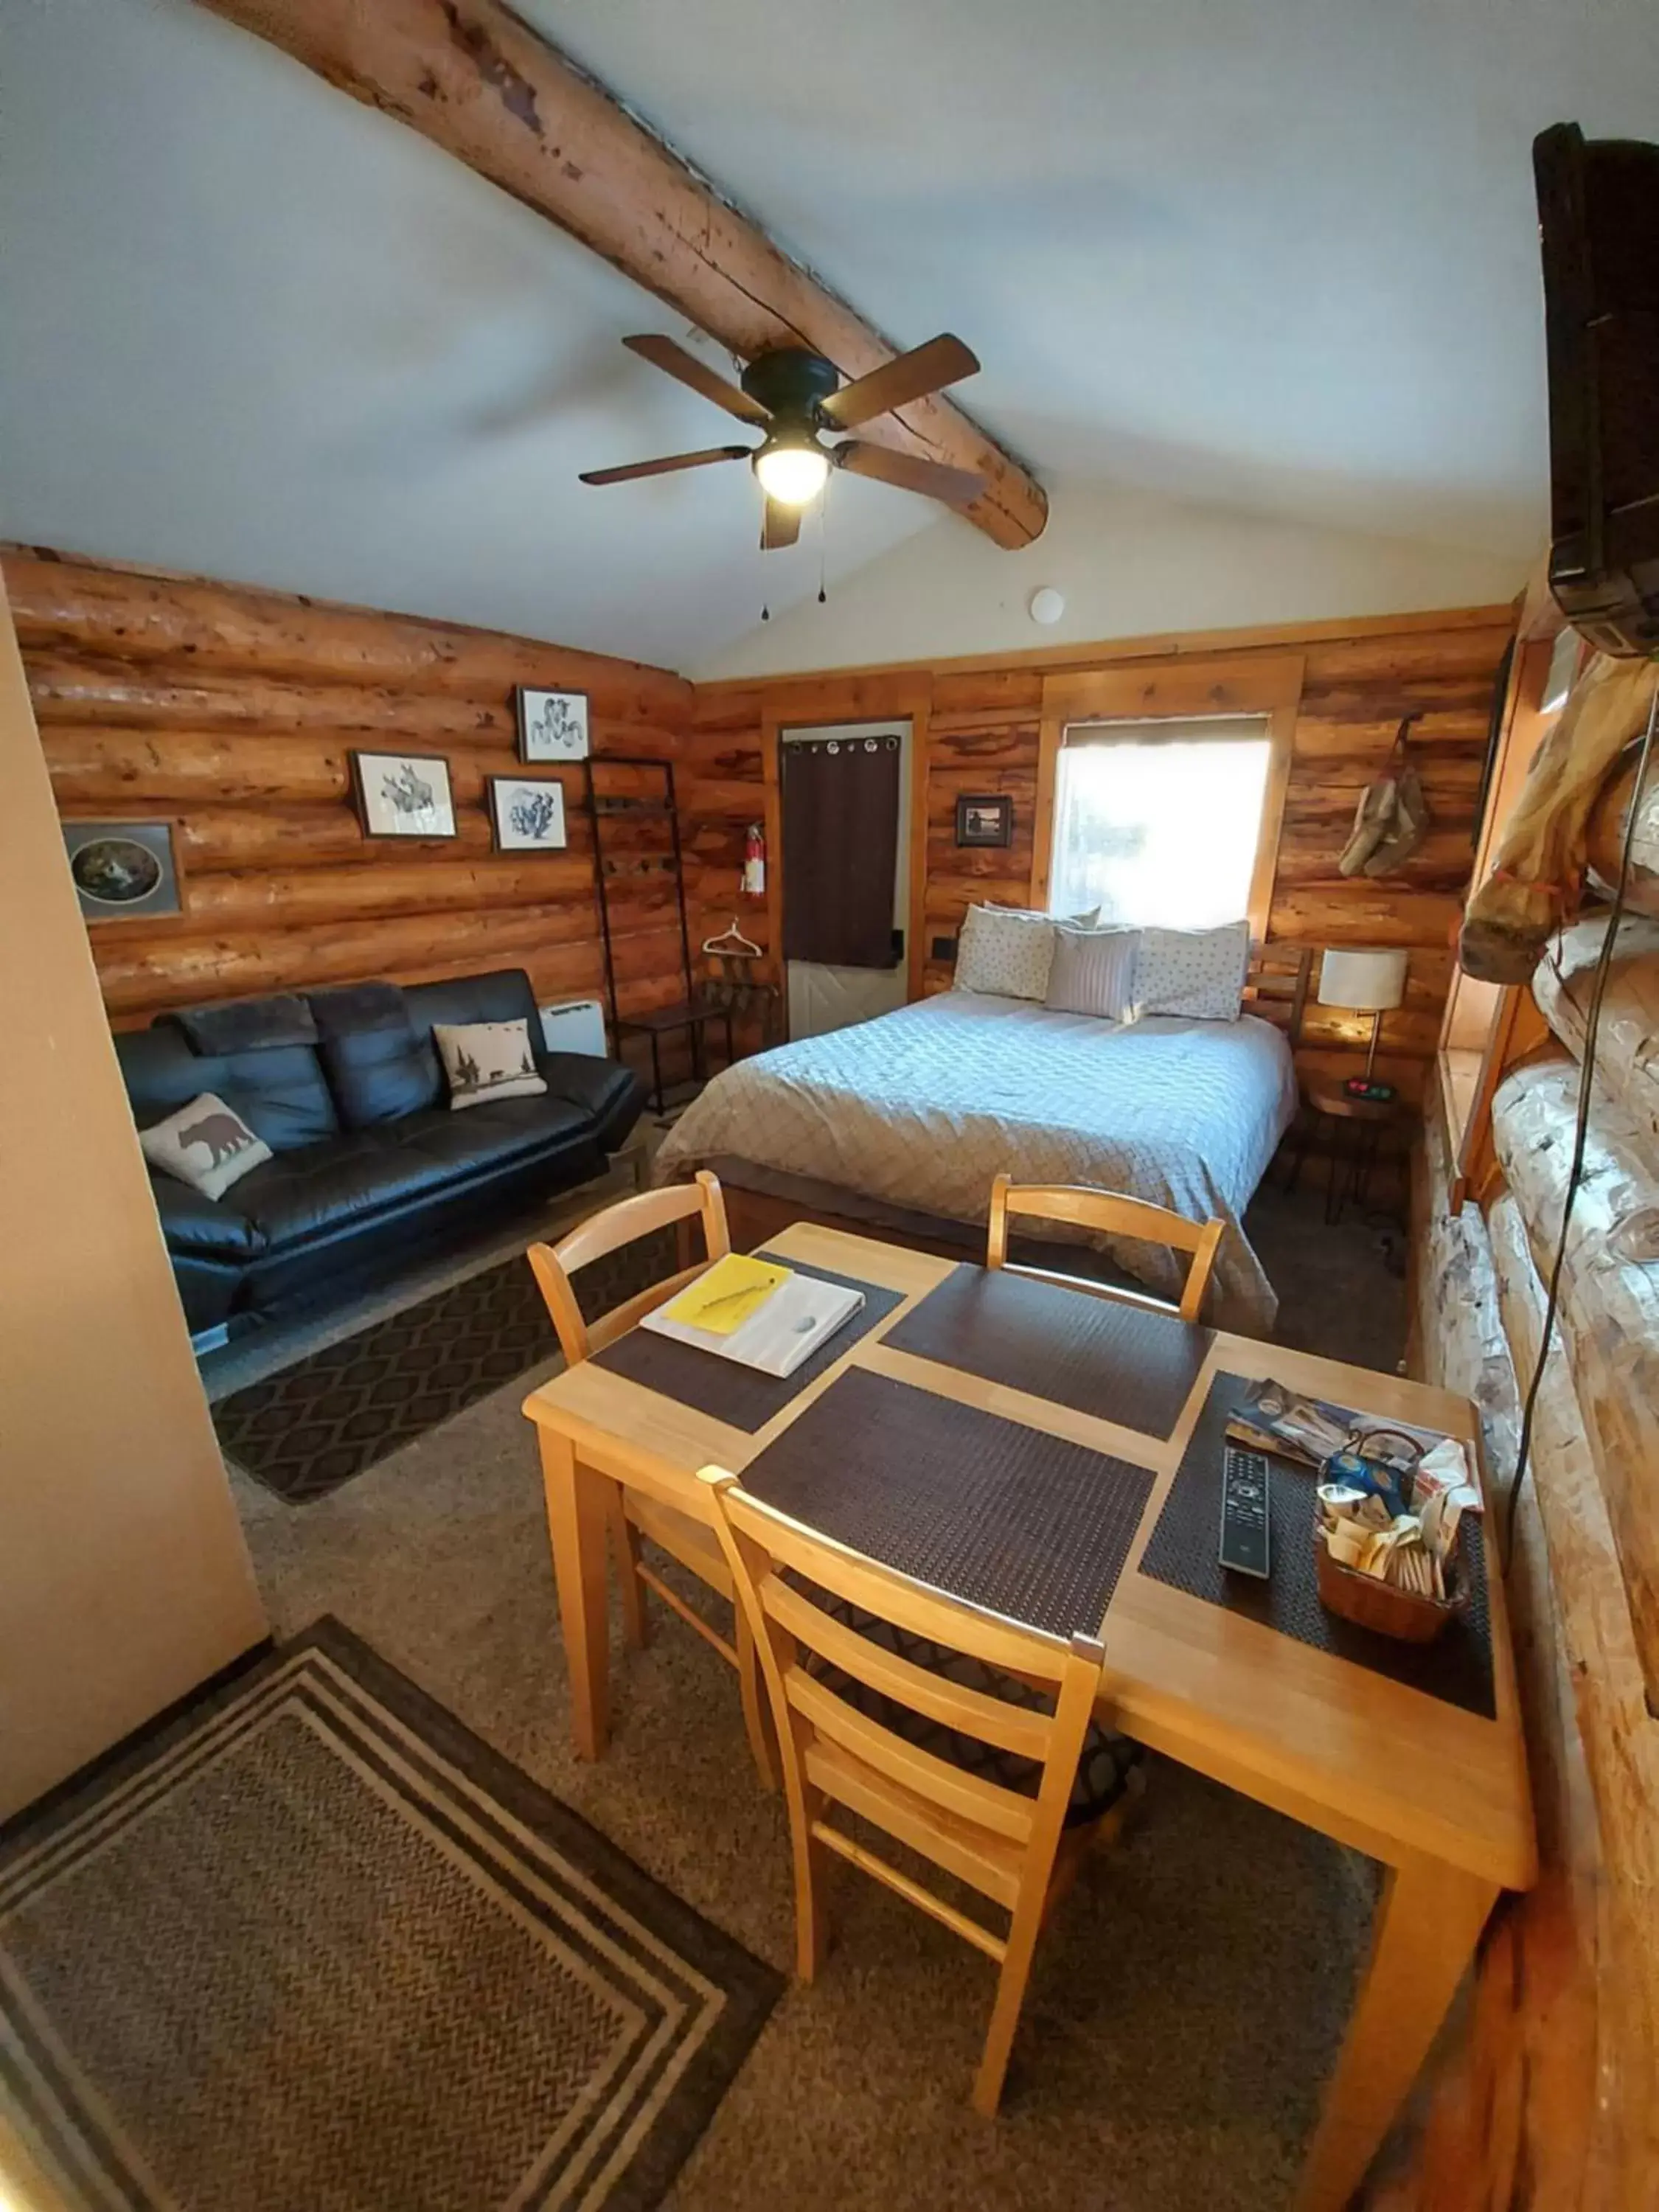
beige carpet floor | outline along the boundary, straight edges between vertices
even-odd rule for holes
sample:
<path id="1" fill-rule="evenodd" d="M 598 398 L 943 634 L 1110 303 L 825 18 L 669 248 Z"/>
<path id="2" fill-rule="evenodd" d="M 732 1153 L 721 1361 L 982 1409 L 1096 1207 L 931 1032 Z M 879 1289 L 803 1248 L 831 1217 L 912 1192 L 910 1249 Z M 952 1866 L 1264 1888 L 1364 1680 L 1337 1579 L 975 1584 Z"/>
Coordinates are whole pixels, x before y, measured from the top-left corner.
<path id="1" fill-rule="evenodd" d="M 1097 1854 L 1059 1913 L 1040 1957 L 1001 2118 L 981 2124 L 965 2102 L 993 1993 L 989 1962 L 852 1869 L 841 1869 L 832 1894 L 836 1942 L 818 1983 L 788 1990 L 668 2201 L 684 2212 L 1264 2212 L 1285 2204 L 1352 1996 L 1369 1917 L 1371 1869 L 1319 1837 L 1161 1760 L 1136 1828 L 1119 1849 Z M 786 1971 L 792 1960 L 791 1893 L 782 1806 L 758 1788 L 745 1750 L 732 1679 L 713 1652 L 659 1607 L 653 1649 L 625 1655 L 613 1621 L 614 1739 L 606 1759 L 588 1767 L 568 1747 L 564 1674 L 532 1437 L 518 1406 L 546 1368 L 497 1393 L 318 1503 L 295 1509 L 238 1478 L 236 1491 L 277 1635 L 331 1612 L 693 1905 Z M 1300 1204 L 1274 1209 L 1285 1274 L 1305 1243 L 1307 1289 L 1323 1304 L 1340 1271 L 1347 1323 L 1369 1307 L 1387 1340 L 1400 1303 L 1377 1244 L 1357 1226 L 1330 1233 Z M 1317 1335 L 1287 1311 L 1287 1339 Z"/>

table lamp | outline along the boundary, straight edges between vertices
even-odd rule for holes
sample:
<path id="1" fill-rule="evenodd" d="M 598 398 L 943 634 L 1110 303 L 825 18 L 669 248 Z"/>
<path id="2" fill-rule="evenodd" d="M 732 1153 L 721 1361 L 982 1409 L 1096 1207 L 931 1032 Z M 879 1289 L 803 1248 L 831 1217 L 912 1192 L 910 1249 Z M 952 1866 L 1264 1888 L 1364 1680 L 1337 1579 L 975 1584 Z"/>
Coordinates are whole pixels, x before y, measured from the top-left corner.
<path id="1" fill-rule="evenodd" d="M 1371 1014 L 1372 1024 L 1365 1075 L 1349 1078 L 1343 1087 L 1351 1097 L 1380 1102 L 1393 1100 L 1394 1086 L 1375 1080 L 1373 1072 L 1382 1012 L 1399 1006 L 1403 1001 L 1408 957 L 1404 951 L 1382 949 L 1328 948 L 1322 953 L 1317 1000 L 1322 1005 Z"/>

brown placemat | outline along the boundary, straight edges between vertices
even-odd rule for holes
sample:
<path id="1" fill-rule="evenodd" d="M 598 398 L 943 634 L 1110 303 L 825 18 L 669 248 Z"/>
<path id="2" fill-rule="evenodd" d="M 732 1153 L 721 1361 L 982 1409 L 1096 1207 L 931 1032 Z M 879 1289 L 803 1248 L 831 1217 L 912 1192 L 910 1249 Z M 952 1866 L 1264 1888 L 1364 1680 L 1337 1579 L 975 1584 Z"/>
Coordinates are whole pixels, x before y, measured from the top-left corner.
<path id="1" fill-rule="evenodd" d="M 755 1255 L 828 1283 L 863 1291 L 866 1304 L 836 1330 L 787 1378 L 771 1376 L 705 1350 L 636 1327 L 595 1357 L 595 1364 L 748 1433 L 757 1431 L 870 1332 L 881 1325 L 908 1294 L 763 1249 Z"/>
<path id="2" fill-rule="evenodd" d="M 1202 1367 L 1213 1338 L 1211 1329 L 1028 1278 L 962 1263 L 903 1318 L 884 1340 L 891 1346 L 1159 1439 L 1170 1436 Z"/>
<path id="3" fill-rule="evenodd" d="M 1295 1639 L 1489 1719 L 1497 1716 L 1484 1548 L 1473 1517 L 1462 1527 L 1462 1563 L 1471 1593 L 1468 1607 L 1429 1645 L 1412 1645 L 1360 1626 L 1326 1610 L 1318 1599 L 1313 1539 L 1315 1473 L 1285 1460 L 1270 1456 L 1271 1575 L 1267 1583 L 1224 1571 L 1218 1562 L 1223 1452 L 1227 1419 L 1253 1386 L 1247 1379 L 1223 1372 L 1216 1376 L 1139 1565 L 1141 1573 L 1200 1599 L 1249 1616 Z"/>
<path id="4" fill-rule="evenodd" d="M 909 1576 L 1006 1617 L 1062 1636 L 1097 1633 L 1153 1486 L 1151 1472 L 1018 1423 L 859 1367 L 848 1370 L 750 1463 L 741 1480 L 754 1495 L 826 1535 Z"/>

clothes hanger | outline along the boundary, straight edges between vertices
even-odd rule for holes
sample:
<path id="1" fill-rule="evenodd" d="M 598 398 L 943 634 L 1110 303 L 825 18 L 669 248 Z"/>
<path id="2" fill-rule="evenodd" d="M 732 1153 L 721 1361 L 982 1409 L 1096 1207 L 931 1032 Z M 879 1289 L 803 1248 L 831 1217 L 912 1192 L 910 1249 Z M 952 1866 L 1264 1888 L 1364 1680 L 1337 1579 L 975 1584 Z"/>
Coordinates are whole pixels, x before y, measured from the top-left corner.
<path id="1" fill-rule="evenodd" d="M 705 940 L 701 948 L 702 953 L 714 955 L 738 955 L 758 958 L 763 957 L 762 949 L 741 933 L 738 924 L 738 917 L 734 917 L 727 929 Z"/>

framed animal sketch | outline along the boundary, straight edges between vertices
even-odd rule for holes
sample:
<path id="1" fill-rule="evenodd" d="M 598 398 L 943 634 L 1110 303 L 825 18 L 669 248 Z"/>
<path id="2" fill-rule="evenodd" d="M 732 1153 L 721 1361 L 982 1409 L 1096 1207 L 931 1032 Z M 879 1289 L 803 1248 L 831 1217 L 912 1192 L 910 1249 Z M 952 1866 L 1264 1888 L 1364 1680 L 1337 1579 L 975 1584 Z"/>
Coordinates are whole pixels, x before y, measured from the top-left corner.
<path id="1" fill-rule="evenodd" d="M 444 757 L 404 753 L 353 751 L 350 755 L 355 799 L 366 837 L 453 838 L 458 834 L 447 763 Z"/>
<path id="2" fill-rule="evenodd" d="M 82 914 L 88 921 L 116 921 L 178 915 L 181 909 L 181 884 L 173 848 L 172 823 L 165 821 L 70 821 L 61 826 Z"/>
<path id="3" fill-rule="evenodd" d="M 520 757 L 526 763 L 572 762 L 586 759 L 589 754 L 589 702 L 586 693 L 535 690 L 520 687 L 516 694 Z"/>
<path id="4" fill-rule="evenodd" d="M 985 795 L 958 795 L 956 803 L 955 841 L 957 848 L 1006 848 L 1012 846 L 1013 836 L 1013 801 L 1010 795 L 988 794 Z"/>
<path id="5" fill-rule="evenodd" d="M 487 779 L 489 809 L 495 848 L 500 854 L 561 850 L 567 845 L 563 791 L 558 781 L 550 779 L 493 777 Z"/>

